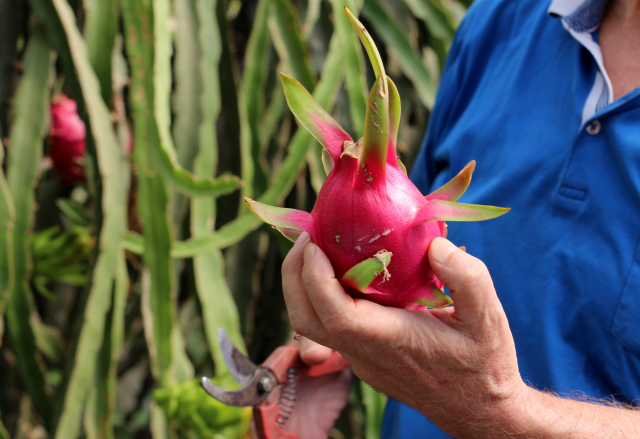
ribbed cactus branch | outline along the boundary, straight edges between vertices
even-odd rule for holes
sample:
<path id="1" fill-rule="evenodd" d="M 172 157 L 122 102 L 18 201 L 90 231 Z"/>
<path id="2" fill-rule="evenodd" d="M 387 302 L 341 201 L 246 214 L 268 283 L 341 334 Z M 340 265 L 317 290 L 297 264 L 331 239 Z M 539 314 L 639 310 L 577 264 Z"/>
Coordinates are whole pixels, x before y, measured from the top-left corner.
<path id="1" fill-rule="evenodd" d="M 300 168 L 305 162 L 308 151 L 316 144 L 316 140 L 305 130 L 298 129 L 291 141 L 288 153 L 268 190 L 257 200 L 266 204 L 279 204 L 292 188 L 298 176 Z M 258 228 L 262 224 L 254 215 L 243 215 L 209 236 L 193 239 L 183 242 L 174 243 L 172 250 L 173 258 L 186 258 L 205 253 L 213 249 L 225 248 L 238 242 L 249 232 Z M 314 94 L 315 100 L 324 108 L 332 107 L 342 82 L 343 74 L 341 42 L 334 36 L 331 41 L 330 48 L 325 64 L 323 76 L 316 87 Z M 126 249 L 134 253 L 140 254 L 144 251 L 146 239 L 139 235 L 130 233 L 125 242 Z"/>
<path id="2" fill-rule="evenodd" d="M 138 186 L 138 210 L 148 244 L 145 249 L 144 258 L 143 293 L 146 298 L 143 302 L 143 317 L 145 321 L 145 333 L 149 347 L 152 372 L 161 387 L 170 384 L 171 346 L 171 335 L 175 302 L 173 267 L 169 253 L 171 242 L 171 230 L 168 215 L 168 192 L 162 177 L 155 170 L 154 163 L 150 158 L 152 149 L 157 148 L 160 141 L 160 137 L 154 113 L 149 111 L 155 104 L 154 93 L 156 89 L 153 76 L 146 73 L 154 70 L 154 65 L 166 67 L 163 63 L 154 64 L 154 56 L 167 56 L 166 53 L 155 54 L 156 39 L 150 31 L 155 28 L 154 9 L 164 6 L 155 2 L 151 4 L 138 0 L 121 0 L 121 5 L 125 26 L 125 44 L 131 67 L 131 85 L 130 100 L 134 115 L 134 143 L 133 160 L 136 165 Z M 166 22 L 157 24 L 166 31 Z M 158 72 L 162 76 L 167 72 Z"/>
<path id="3" fill-rule="evenodd" d="M 0 341 L 4 332 L 4 314 L 7 300 L 13 287 L 14 280 L 13 245 L 13 231 L 15 219 L 15 209 L 13 201 L 4 173 L 0 167 Z M 0 140 L 0 164 L 4 159 L 4 147 Z"/>
<path id="4" fill-rule="evenodd" d="M 36 350 L 34 331 L 30 324 L 30 317 L 33 308 L 29 283 L 31 269 L 28 245 L 28 239 L 33 223 L 34 184 L 39 174 L 39 162 L 42 155 L 41 147 L 45 133 L 51 86 L 51 53 L 44 28 L 38 26 L 34 30 L 24 58 L 25 69 L 16 97 L 15 113 L 10 142 L 13 147 L 8 155 L 7 174 L 7 182 L 15 207 L 15 220 L 12 232 L 12 244 L 13 252 L 9 256 L 9 264 L 14 269 L 13 286 L 8 299 L 6 312 L 9 334 L 11 338 L 13 349 L 18 361 L 18 366 L 35 407 L 49 429 L 52 428 L 54 410 L 52 400 L 45 383 L 43 366 Z"/>
<path id="5" fill-rule="evenodd" d="M 196 67 L 200 61 L 202 54 L 198 35 L 199 25 L 196 7 L 196 0 L 174 0 L 174 9 L 176 24 L 175 39 L 174 43 L 175 49 L 173 105 L 175 109 L 174 120 L 172 128 L 179 163 L 187 169 L 192 170 L 195 157 L 198 152 L 199 136 L 198 128 L 202 115 L 202 80 L 201 69 Z M 172 213 L 174 224 L 179 225 L 186 216 L 189 202 L 188 198 L 174 189 L 172 200 Z M 175 228 L 179 238 L 180 230 Z"/>
<path id="6" fill-rule="evenodd" d="M 220 44 L 221 40 L 220 33 L 215 17 L 215 2 L 220 0 L 196 0 L 198 15 L 200 20 L 199 37 L 203 55 L 199 65 L 202 75 L 202 102 L 203 116 L 199 129 L 199 150 L 194 170 L 198 177 L 207 177 L 215 174 L 218 158 L 216 121 L 220 112 L 220 89 L 218 75 L 218 67 L 221 51 Z M 224 276 L 224 259 L 219 249 L 212 249 L 207 253 L 194 258 L 194 271 L 198 296 L 202 307 L 204 328 L 208 344 L 216 366 L 216 376 L 226 373 L 226 366 L 222 360 L 221 350 L 218 337 L 218 328 L 224 328 L 237 346 L 244 350 L 244 341 L 240 332 L 239 315 L 231 292 Z M 191 235 L 196 238 L 211 235 L 215 224 L 216 212 L 215 200 L 199 198 L 191 201 Z"/>
<path id="7" fill-rule="evenodd" d="M 264 91 L 268 74 L 268 58 L 271 40 L 267 26 L 268 13 L 271 0 L 258 0 L 253 25 L 247 45 L 244 60 L 244 71 L 238 95 L 238 101 L 240 121 L 240 138 L 241 176 L 244 183 L 242 190 L 242 195 L 253 194 L 256 187 L 265 189 L 267 178 L 267 172 L 264 168 L 258 132 L 258 120 L 264 109 Z"/>
<path id="8" fill-rule="evenodd" d="M 93 269 L 92 284 L 85 310 L 85 317 L 75 353 L 74 365 L 64 396 L 64 403 L 56 430 L 56 438 L 72 439 L 78 437 L 83 406 L 94 376 L 96 360 L 100 345 L 96 340 L 103 340 L 105 317 L 110 307 L 121 244 L 126 230 L 126 205 L 129 186 L 129 168 L 123 157 L 123 153 L 111 126 L 111 115 L 101 96 L 99 83 L 90 63 L 85 44 L 76 25 L 76 19 L 68 3 L 62 0 L 51 0 L 51 4 L 55 9 L 55 17 L 61 24 L 61 28 L 49 25 L 49 31 L 54 33 L 57 40 L 65 43 L 63 51 L 69 55 L 67 75 L 74 77 L 79 85 L 82 99 L 88 118 L 90 133 L 95 145 L 101 180 L 103 221 L 98 240 L 101 251 Z"/>

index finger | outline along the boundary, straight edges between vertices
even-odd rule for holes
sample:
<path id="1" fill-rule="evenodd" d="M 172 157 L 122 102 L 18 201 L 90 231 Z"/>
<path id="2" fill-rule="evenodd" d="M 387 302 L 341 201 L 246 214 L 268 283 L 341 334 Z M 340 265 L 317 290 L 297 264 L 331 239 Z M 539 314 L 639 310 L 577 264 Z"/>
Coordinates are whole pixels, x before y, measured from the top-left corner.
<path id="1" fill-rule="evenodd" d="M 302 284 L 301 274 L 303 265 L 303 253 L 305 246 L 309 241 L 310 237 L 308 233 L 304 231 L 298 238 L 295 244 L 288 254 L 282 266 L 282 281 L 284 297 L 291 326 L 295 331 L 303 335 L 316 338 L 324 332 L 322 325 L 310 300 Z"/>
<path id="2" fill-rule="evenodd" d="M 343 287 L 336 278 L 330 262 L 322 250 L 313 243 L 308 243 L 304 250 L 304 265 L 302 269 L 302 282 L 315 311 L 327 332 L 334 336 L 330 346 L 340 346 L 343 339 L 358 341 L 374 339 L 385 339 L 398 333 L 401 329 L 404 319 L 397 314 L 408 311 L 389 308 L 364 299 L 354 299 L 346 293 Z"/>

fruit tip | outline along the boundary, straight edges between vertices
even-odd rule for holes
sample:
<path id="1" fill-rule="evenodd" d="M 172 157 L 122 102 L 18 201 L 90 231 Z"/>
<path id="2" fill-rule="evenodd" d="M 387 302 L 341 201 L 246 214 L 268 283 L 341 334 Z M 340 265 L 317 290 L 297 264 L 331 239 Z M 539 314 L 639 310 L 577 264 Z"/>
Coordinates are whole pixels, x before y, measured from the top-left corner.
<path id="1" fill-rule="evenodd" d="M 253 204 L 256 203 L 255 201 L 246 196 L 243 196 L 244 199 L 247 206 L 253 214 L 257 216 L 262 219 L 256 212 L 253 207 Z"/>

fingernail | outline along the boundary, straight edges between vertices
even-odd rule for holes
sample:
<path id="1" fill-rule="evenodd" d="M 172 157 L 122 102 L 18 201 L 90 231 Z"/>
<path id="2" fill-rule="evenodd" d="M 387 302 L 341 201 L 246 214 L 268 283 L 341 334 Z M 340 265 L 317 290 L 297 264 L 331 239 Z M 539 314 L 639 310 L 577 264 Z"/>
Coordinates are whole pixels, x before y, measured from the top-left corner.
<path id="1" fill-rule="evenodd" d="M 294 244 L 294 247 L 302 246 L 307 243 L 310 239 L 310 236 L 308 232 L 303 232 L 296 240 Z"/>
<path id="2" fill-rule="evenodd" d="M 451 253 L 458 249 L 455 245 L 449 241 L 443 238 L 435 238 L 431 243 L 430 247 L 430 251 L 434 260 L 443 265 Z"/>
<path id="3" fill-rule="evenodd" d="M 303 255 L 304 260 L 304 264 L 308 263 L 315 257 L 317 249 L 316 245 L 312 244 L 305 246 L 304 253 L 304 257 Z"/>

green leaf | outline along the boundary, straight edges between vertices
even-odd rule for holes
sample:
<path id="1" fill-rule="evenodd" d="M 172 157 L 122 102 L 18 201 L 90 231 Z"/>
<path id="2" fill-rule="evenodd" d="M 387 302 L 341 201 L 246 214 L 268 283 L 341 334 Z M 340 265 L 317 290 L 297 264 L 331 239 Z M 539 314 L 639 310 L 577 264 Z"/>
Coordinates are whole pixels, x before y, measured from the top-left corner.
<path id="1" fill-rule="evenodd" d="M 309 0 L 307 6 L 307 11 L 304 22 L 302 26 L 302 35 L 304 39 L 308 41 L 312 34 L 314 28 L 320 16 L 321 0 Z"/>
<path id="2" fill-rule="evenodd" d="M 91 222 L 84 208 L 81 204 L 70 199 L 61 198 L 57 200 L 56 204 L 62 213 L 72 222 L 77 225 L 88 226 Z"/>
<path id="3" fill-rule="evenodd" d="M 48 116 L 52 59 L 44 29 L 39 25 L 32 29 L 31 37 L 24 57 L 24 73 L 15 98 L 14 121 L 12 126 L 10 142 L 13 146 L 8 156 L 7 171 L 7 184 L 14 202 L 15 222 L 12 239 L 13 254 L 8 256 L 13 270 L 13 286 L 6 307 L 8 328 L 14 352 L 18 361 L 18 366 L 35 407 L 50 431 L 53 420 L 53 403 L 46 387 L 42 364 L 36 350 L 36 341 L 30 321 L 32 310 L 29 285 L 30 273 L 30 257 L 27 239 L 32 227 L 35 182 L 39 173 L 39 163 L 42 156 L 42 145 Z"/>
<path id="4" fill-rule="evenodd" d="M 249 433 L 245 430 L 247 426 L 242 426 L 242 419 L 248 411 L 249 417 L 251 408 L 241 408 L 228 406 L 210 397 L 201 387 L 199 381 L 194 380 L 178 385 L 173 385 L 168 388 L 156 390 L 153 395 L 154 399 L 163 410 L 167 417 L 178 425 L 182 434 L 190 432 L 203 437 L 224 437 L 235 438 L 244 437 Z M 233 385 L 233 380 L 228 374 L 216 375 L 213 380 L 216 385 L 227 388 Z M 224 430 L 233 426 L 227 434 L 223 434 Z"/>
<path id="5" fill-rule="evenodd" d="M 36 345 L 41 353 L 51 361 L 55 363 L 60 363 L 64 358 L 64 350 L 61 332 L 56 328 L 43 323 L 38 315 L 34 313 L 31 315 L 30 322 L 34 332 Z"/>
<path id="6" fill-rule="evenodd" d="M 411 10 L 414 15 L 424 21 L 432 36 L 441 40 L 448 44 L 453 37 L 457 25 L 441 2 L 436 0 L 404 0 Z"/>

